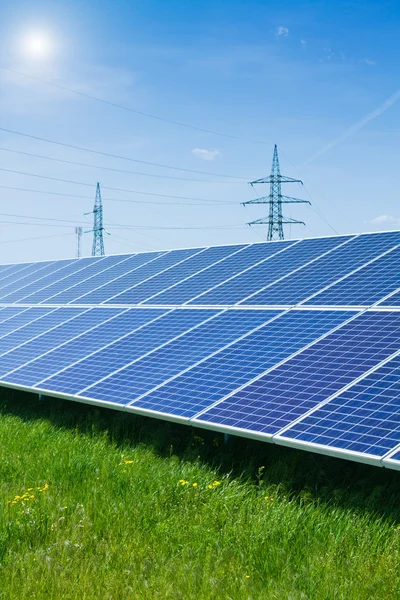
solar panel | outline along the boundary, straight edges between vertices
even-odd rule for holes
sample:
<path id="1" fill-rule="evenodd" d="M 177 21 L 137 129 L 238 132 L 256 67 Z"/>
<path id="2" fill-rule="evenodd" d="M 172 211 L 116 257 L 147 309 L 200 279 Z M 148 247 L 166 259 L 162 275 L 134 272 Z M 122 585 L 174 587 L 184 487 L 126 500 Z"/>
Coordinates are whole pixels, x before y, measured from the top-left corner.
<path id="1" fill-rule="evenodd" d="M 400 470 L 400 309 L 400 278 L 397 263 L 400 256 L 400 232 L 381 233 L 165 251 L 31 263 L 0 265 L 0 385 L 18 388 L 162 418 L 356 460 Z"/>
<path id="2" fill-rule="evenodd" d="M 180 305 L 185 303 L 225 281 L 268 258 L 293 244 L 292 242 L 275 242 L 269 245 L 265 244 L 254 244 L 244 247 L 239 245 L 238 250 L 226 258 L 189 277 L 145 302 L 166 305 Z"/>
<path id="3" fill-rule="evenodd" d="M 110 300 L 138 284 L 186 259 L 202 250 L 201 248 L 171 251 L 149 258 L 145 261 L 141 267 L 110 281 L 98 288 L 85 294 L 76 300 L 75 303 L 98 304 Z"/>
<path id="4" fill-rule="evenodd" d="M 25 270 L 20 273 L 19 277 L 10 282 L 6 285 L 1 285 L 0 290 L 0 303 L 3 297 L 7 297 L 7 302 L 9 303 L 13 302 L 13 298 L 10 299 L 8 296 L 13 294 L 17 290 L 23 288 L 29 284 L 41 279 L 47 275 L 60 269 L 75 261 L 72 260 L 68 261 L 56 261 L 48 263 L 42 263 L 42 268 Z M 6 279 L 2 279 L 2 283 L 6 283 Z"/>
<path id="5" fill-rule="evenodd" d="M 208 248 L 190 257 L 171 268 L 159 273 L 108 301 L 117 304 L 138 304 L 150 298 L 167 289 L 191 275 L 199 272 L 235 252 L 237 248 L 233 246 L 220 246 L 213 248 Z"/>
<path id="6" fill-rule="evenodd" d="M 41 383 L 43 389 L 65 393 L 77 394 L 84 389 L 95 383 L 100 379 L 129 364 L 135 359 L 143 356 L 206 320 L 219 311 L 213 310 L 198 310 L 188 311 L 184 309 L 176 309 L 164 315 L 161 313 L 160 318 L 150 322 L 133 333 L 129 332 L 106 347 Z M 154 309 L 136 309 L 145 311 L 150 316 L 160 315 L 160 310 L 154 313 Z"/>
<path id="7" fill-rule="evenodd" d="M 356 272 L 330 287 L 326 290 L 319 293 L 305 303 L 307 305 L 329 305 L 344 306 L 348 305 L 371 306 L 395 290 L 400 286 L 400 273 L 397 267 L 400 261 L 400 247 L 391 251 L 367 265 L 362 267 Z"/>
<path id="8" fill-rule="evenodd" d="M 82 303 L 88 302 L 86 297 L 91 293 L 101 289 L 105 285 L 112 282 L 129 273 L 133 273 L 142 266 L 153 261 L 163 253 L 144 253 L 139 255 L 132 255 L 124 256 L 122 261 L 103 271 L 76 283 L 67 289 L 65 289 L 47 300 L 46 303 L 55 304 L 67 304 L 75 301 L 79 303 L 82 297 Z"/>
<path id="9" fill-rule="evenodd" d="M 400 232 L 386 234 L 362 235 L 335 249 L 326 256 L 294 273 L 283 280 L 250 297 L 245 303 L 255 305 L 274 305 L 278 304 L 295 305 L 305 300 L 325 287 L 335 282 L 364 264 L 396 246 L 400 241 Z"/>
<path id="10" fill-rule="evenodd" d="M 321 340 L 293 357 L 284 364 L 272 370 L 208 410 L 197 418 L 204 422 L 212 422 L 243 430 L 248 429 L 261 433 L 270 438 L 295 420 L 395 352 L 400 346 L 400 313 L 367 312 L 358 316 Z"/>
<path id="11" fill-rule="evenodd" d="M 114 401 L 127 404 L 153 388 L 223 348 L 229 345 L 272 319 L 281 312 L 275 311 L 245 311 L 229 310 L 217 314 L 200 325 L 168 343 L 144 357 L 136 360 L 128 366 L 123 368 L 95 385 L 85 390 L 84 394 L 97 399 L 105 400 L 112 394 Z"/>
<path id="12" fill-rule="evenodd" d="M 297 440 L 312 445 L 325 446 L 338 451 L 339 456 L 343 451 L 351 453 L 356 457 L 360 455 L 375 458 L 377 462 L 400 444 L 400 356 L 389 361 L 366 376 L 364 374 L 359 382 L 354 384 L 331 399 L 324 405 L 317 409 L 281 434 L 287 440 Z"/>
<path id="13" fill-rule="evenodd" d="M 309 313 L 304 311 L 293 311 L 284 314 L 276 319 L 246 336 L 168 382 L 164 385 L 140 398 L 130 405 L 134 409 L 139 408 L 154 411 L 161 409 L 165 414 L 188 418 L 193 417 L 204 408 L 221 399 L 226 395 L 278 363 L 355 314 L 350 312 L 328 311 L 314 311 Z"/>
<path id="14" fill-rule="evenodd" d="M 244 300 L 267 285 L 272 284 L 302 266 L 330 251 L 351 238 L 333 237 L 331 238 L 310 239 L 284 248 L 284 251 L 273 255 L 267 260 L 237 275 L 233 278 L 202 295 L 197 297 L 189 303 L 194 304 L 234 304 Z M 277 297 L 276 304 L 287 304 Z"/>

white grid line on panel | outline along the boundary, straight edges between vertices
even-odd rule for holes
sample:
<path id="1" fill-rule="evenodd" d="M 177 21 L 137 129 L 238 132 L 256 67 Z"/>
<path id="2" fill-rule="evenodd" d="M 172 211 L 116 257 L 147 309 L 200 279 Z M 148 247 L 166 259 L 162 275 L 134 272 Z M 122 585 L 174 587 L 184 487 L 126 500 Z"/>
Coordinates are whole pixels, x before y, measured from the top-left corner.
<path id="1" fill-rule="evenodd" d="M 234 251 L 230 254 L 218 260 L 213 263 L 206 266 L 181 280 L 170 285 L 164 289 L 160 291 L 153 294 L 144 300 L 139 303 L 142 304 L 162 294 L 167 291 L 188 280 L 196 276 L 202 272 L 224 261 L 229 258 L 238 254 L 252 245 L 248 244 Z"/>
<path id="2" fill-rule="evenodd" d="M 17 283 L 27 277 L 31 274 L 38 273 L 50 263 L 46 261 L 46 263 L 41 267 L 34 269 L 33 272 L 28 271 L 28 273 L 23 274 L 25 270 L 33 265 L 29 265 L 26 267 L 10 274 L 3 279 L 0 277 L 1 286 L 0 289 L 1 298 L 7 296 L 10 292 L 9 290 L 7 293 L 7 288 Z M 14 278 L 14 275 L 22 275 L 19 277 Z M 71 264 L 72 261 L 70 261 L 66 264 Z M 11 280 L 7 282 L 7 279 Z M 57 262 L 56 260 L 52 262 Z M 41 264 L 40 262 L 36 264 Z M 39 279 L 41 278 L 39 275 Z"/>
<path id="3" fill-rule="evenodd" d="M 22 368 L 54 351 L 75 340 L 89 332 L 99 327 L 125 313 L 130 309 L 122 309 L 120 313 L 106 319 L 97 324 L 90 327 L 84 331 L 65 341 L 40 354 L 29 360 L 25 363 L 13 369 L 2 375 L 2 377 L 6 377 L 12 373 Z M 84 310 L 80 313 L 69 319 L 59 324 L 44 332 L 40 335 L 46 334 L 57 327 L 71 321 L 75 318 L 84 314 L 87 314 L 92 308 L 87 309 L 89 310 Z M 28 340 L 29 342 L 36 338 L 31 338 L 33 339 Z M 12 348 L 12 350 L 19 347 Z M 67 368 L 72 365 L 68 365 Z M 86 356 L 83 358 L 87 358 Z"/>
<path id="4" fill-rule="evenodd" d="M 375 303 L 373 306 L 379 308 L 387 308 L 391 305 L 379 306 L 388 299 L 395 295 L 400 291 L 400 287 L 399 287 L 388 294 Z M 396 309 L 396 307 L 393 307 L 393 309 Z"/>
<path id="5" fill-rule="evenodd" d="M 138 286 L 167 271 L 173 268 L 195 256 L 203 252 L 208 249 L 208 247 L 204 247 L 197 252 L 165 268 L 158 272 L 151 275 L 143 280 L 138 282 L 124 290 L 123 292 L 119 292 L 113 296 L 107 299 L 107 304 L 111 300 L 133 289 Z"/>
<path id="6" fill-rule="evenodd" d="M 115 343 L 121 341 L 126 337 L 140 330 L 144 327 L 151 324 L 160 319 L 166 315 L 174 311 L 170 310 L 166 312 L 137 327 L 125 334 L 103 346 L 103 347 L 90 353 L 86 356 L 78 360 L 77 360 L 49 376 L 40 381 L 35 385 L 40 385 L 49 379 L 53 377 L 57 376 L 64 371 L 87 359 Z M 156 310 L 153 307 L 152 310 Z M 144 308 L 139 310 L 145 310 Z M 50 393 L 53 394 L 52 390 Z"/>
<path id="7" fill-rule="evenodd" d="M 318 256 L 310 260 L 304 264 L 294 269 L 290 272 L 282 276 L 270 283 L 256 291 L 240 301 L 240 304 L 245 302 L 252 297 L 285 279 L 313 263 L 319 260 L 334 251 L 344 246 L 352 241 L 358 237 L 357 235 L 346 240 L 340 244 L 324 252 Z"/>
<path id="8" fill-rule="evenodd" d="M 39 269 L 35 269 L 31 272 L 20 277 L 12 281 L 5 285 L 0 287 L 0 298 L 6 297 L 11 293 L 13 293 L 25 287 L 26 282 L 22 284 L 19 288 L 15 289 L 11 291 L 6 289 L 11 286 L 18 285 L 18 282 L 23 282 L 23 280 L 31 275 L 38 275 L 37 279 L 34 279 L 33 282 L 40 280 L 44 275 L 40 275 L 40 272 L 47 267 L 57 262 L 58 261 L 52 261 L 48 262 L 46 261 Z M 53 271 L 56 272 L 61 269 L 64 265 Z M 1 281 L 1 274 L 0 279 Z"/>
<path id="9" fill-rule="evenodd" d="M 330 396 L 311 409 L 306 413 L 296 419 L 276 433 L 274 437 L 280 436 L 279 437 L 283 436 L 286 431 L 295 425 L 302 421 L 309 416 L 352 387 L 360 382 L 390 361 L 400 355 L 400 349 L 388 357 L 384 359 L 379 363 L 365 372 L 361 375 L 353 380 L 338 391 L 334 393 Z"/>
<path id="10" fill-rule="evenodd" d="M 92 278 L 105 272 L 108 270 L 113 268 L 130 259 L 130 255 L 113 264 L 84 279 L 65 288 L 61 291 L 59 291 L 39 303 L 42 304 L 51 303 L 51 299 L 60 294 L 76 286 L 86 282 Z M 108 256 L 103 258 L 109 258 Z M 54 282 L 55 284 L 59 282 Z"/>
<path id="11" fill-rule="evenodd" d="M 4 269 L 1 271 L 0 276 L 0 277 L 5 273 L 11 269 L 16 265 L 13 264 L 4 264 Z"/>
<path id="12" fill-rule="evenodd" d="M 254 377 L 231 392 L 226 395 L 221 399 L 215 402 L 192 417 L 192 420 L 196 420 L 200 418 L 202 414 L 212 409 L 240 391 L 279 367 L 303 352 L 307 349 L 338 330 L 356 318 L 362 313 L 357 312 L 342 323 L 334 327 L 311 342 L 307 344 L 297 351 L 267 369 L 261 374 Z"/>
<path id="13" fill-rule="evenodd" d="M 284 311 L 273 317 L 261 324 L 253 328 L 252 330 L 241 335 L 231 342 L 227 343 L 224 347 L 218 349 L 208 355 L 204 358 L 200 359 L 195 363 L 184 369 L 178 373 L 170 377 L 161 383 L 156 385 L 152 389 L 145 392 L 139 396 L 134 400 L 128 403 L 127 406 L 131 406 L 142 399 L 144 397 L 148 395 L 167 384 L 173 380 L 194 368 L 238 342 L 244 339 L 266 325 L 274 321 L 289 311 Z"/>
<path id="14" fill-rule="evenodd" d="M 95 292 L 99 290 L 103 287 L 118 280 L 119 279 L 139 269 L 162 257 L 169 253 L 169 251 L 163 252 L 165 251 L 161 251 L 157 255 L 145 262 L 137 266 L 132 268 L 131 270 L 124 273 L 115 278 L 105 282 L 88 292 L 83 293 L 72 301 L 75 305 L 77 304 L 79 299 L 84 298 L 85 296 Z M 133 255 L 128 255 L 128 260 L 132 256 L 137 256 L 137 253 Z M 151 252 L 148 253 L 151 254 Z"/>
<path id="15" fill-rule="evenodd" d="M 142 359 L 162 348 L 186 334 L 194 330 L 225 312 L 226 311 L 221 311 L 205 319 L 199 323 L 189 328 L 183 332 L 177 335 L 156 347 L 148 351 L 139 357 L 119 368 L 115 370 L 110 374 L 83 388 L 77 394 L 84 392 L 113 376 L 124 369 L 132 365 Z"/>
<path id="16" fill-rule="evenodd" d="M 302 305 L 314 297 L 322 293 L 361 270 L 388 254 L 400 247 L 399 243 L 393 247 L 370 260 L 356 268 L 354 270 L 322 288 L 301 301 L 298 305 Z"/>
<path id="17" fill-rule="evenodd" d="M 23 307 L 24 306 L 12 305 L 5 305 L 1 307 L 4 308 L 21 308 L 20 312 L 13 315 L 10 315 L 7 319 L 1 320 L 0 319 L 0 324 L 5 323 L 15 316 L 21 314 L 25 312 L 31 308 L 35 308 L 32 305 Z M 5 336 L 0 336 L 0 340 L 3 337 Z M 8 334 L 3 334 L 6 335 Z"/>
<path id="18" fill-rule="evenodd" d="M 9 279 L 13 277 L 15 275 L 21 273 L 25 270 L 32 266 L 32 265 L 36 263 L 22 263 L 21 268 L 11 271 L 12 272 L 7 274 L 4 279 Z M 11 266 L 10 264 L 10 268 L 14 266 L 16 266 L 12 264 Z M 6 285 L 8 285 L 7 282 Z M 6 286 L 1 286 L 4 287 Z"/>
<path id="19" fill-rule="evenodd" d="M 0 336 L 0 342 L 4 338 L 35 322 L 39 320 L 43 317 L 51 314 L 55 312 L 59 308 L 53 307 L 39 307 L 36 305 L 31 306 L 25 308 L 27 309 L 21 311 L 18 316 L 26 312 L 32 308 L 43 308 L 44 314 L 38 316 L 30 321 L 25 323 L 6 333 Z M 7 319 L 1 322 L 1 324 L 5 323 L 17 315 L 12 315 Z"/>
<path id="20" fill-rule="evenodd" d="M 300 243 L 301 240 L 297 240 L 281 249 L 267 257 L 262 259 L 250 266 L 235 274 L 221 282 L 211 287 L 207 290 L 200 293 L 191 298 L 183 304 L 185 305 L 216 289 L 246 272 L 251 269 L 252 269 L 278 255 L 284 252 L 288 249 Z"/>
<path id="21" fill-rule="evenodd" d="M 8 354 L 21 347 L 33 341 L 67 323 L 71 321 L 80 316 L 89 312 L 94 309 L 85 309 L 73 316 L 65 319 L 65 320 L 36 335 L 23 342 L 12 348 L 0 354 L 0 359 Z M 44 317 L 57 312 L 61 308 L 56 308 L 50 311 L 45 315 L 36 319 L 25 325 L 25 326 L 37 321 Z M 15 330 L 9 333 L 15 333 Z M 78 307 L 77 310 L 81 310 Z M 5 377 L 8 373 L 4 375 Z"/>
<path id="22" fill-rule="evenodd" d="M 71 273 L 69 273 L 63 277 L 54 281 L 43 287 L 22 297 L 21 300 L 25 300 L 37 293 L 46 289 L 55 283 L 57 283 L 65 279 L 71 275 L 74 274 L 82 272 L 96 262 L 100 262 L 106 258 L 105 256 L 102 256 L 92 263 L 89 263 L 76 270 Z M 65 268 L 73 263 L 72 262 L 70 263 L 63 268 Z M 64 269 L 60 269 L 61 272 Z"/>

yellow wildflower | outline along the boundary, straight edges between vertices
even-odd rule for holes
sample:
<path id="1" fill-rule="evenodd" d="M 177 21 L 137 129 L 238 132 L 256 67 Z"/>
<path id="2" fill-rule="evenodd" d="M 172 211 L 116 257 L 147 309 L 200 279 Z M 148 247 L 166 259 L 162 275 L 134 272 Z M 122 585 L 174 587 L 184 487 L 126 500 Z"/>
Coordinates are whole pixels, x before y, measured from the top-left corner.
<path id="1" fill-rule="evenodd" d="M 197 487 L 199 485 L 197 483 L 193 483 L 192 485 L 193 487 Z"/>

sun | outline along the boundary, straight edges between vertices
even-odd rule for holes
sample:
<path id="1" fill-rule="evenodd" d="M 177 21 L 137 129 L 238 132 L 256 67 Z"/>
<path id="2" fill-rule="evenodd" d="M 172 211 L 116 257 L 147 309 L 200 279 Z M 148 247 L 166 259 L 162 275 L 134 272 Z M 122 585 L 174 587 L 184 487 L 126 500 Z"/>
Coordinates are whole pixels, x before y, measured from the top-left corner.
<path id="1" fill-rule="evenodd" d="M 33 59 L 41 59 L 49 57 L 51 54 L 52 48 L 52 44 L 50 39 L 47 35 L 40 33 L 35 33 L 26 36 L 23 40 L 22 45 L 23 51 L 26 56 Z"/>

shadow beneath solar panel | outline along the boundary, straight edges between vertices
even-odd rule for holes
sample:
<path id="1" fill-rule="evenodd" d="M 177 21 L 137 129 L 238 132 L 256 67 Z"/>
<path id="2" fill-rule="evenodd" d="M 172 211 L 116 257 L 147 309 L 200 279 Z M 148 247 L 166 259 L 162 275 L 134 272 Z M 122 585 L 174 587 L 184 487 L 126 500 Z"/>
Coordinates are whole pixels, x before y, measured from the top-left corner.
<path id="1" fill-rule="evenodd" d="M 48 397 L 41 400 L 37 395 L 4 388 L 0 393 L 0 415 L 14 415 L 25 421 L 43 419 L 49 421 L 56 427 L 77 431 L 83 435 L 106 434 L 112 444 L 123 447 L 145 445 L 162 457 L 176 456 L 185 461 L 200 461 L 217 469 L 221 476 L 228 475 L 252 481 L 254 485 L 267 487 L 276 486 L 284 493 L 302 502 L 314 502 L 345 507 L 362 513 L 371 512 L 398 523 L 400 519 L 400 473 L 389 470 L 269 444 L 232 436 L 226 445 L 223 435 L 155 419 Z"/>

